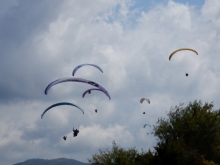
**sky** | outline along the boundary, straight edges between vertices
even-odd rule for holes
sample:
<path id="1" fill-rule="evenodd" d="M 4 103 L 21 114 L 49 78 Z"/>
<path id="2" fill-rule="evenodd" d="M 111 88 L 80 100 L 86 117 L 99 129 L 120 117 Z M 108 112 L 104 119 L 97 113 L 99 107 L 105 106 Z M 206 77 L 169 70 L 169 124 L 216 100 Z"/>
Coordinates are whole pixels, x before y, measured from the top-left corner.
<path id="1" fill-rule="evenodd" d="M 215 110 L 220 109 L 220 91 L 220 62 L 220 0 L 214 0 L 120 0 L 96 0 L 96 2 L 88 0 L 40 0 L 36 1 L 24 0 L 1 0 L 0 5 L 0 138 L 0 164 L 8 165 L 34 158 L 50 159 L 59 158 L 70 158 L 85 162 L 101 149 L 111 149 L 114 139 L 117 145 L 126 149 L 136 147 L 139 151 L 153 149 L 157 142 L 157 138 L 152 133 L 152 127 L 143 128 L 144 124 L 155 125 L 159 117 L 166 118 L 170 107 L 184 103 L 184 107 L 195 100 L 200 100 L 204 103 L 213 101 Z M 83 63 L 96 64 L 102 69 L 103 73 L 93 66 L 84 66 L 76 72 L 75 77 L 87 79 L 97 82 L 105 87 L 111 96 L 111 100 L 103 93 L 99 91 L 93 91 L 82 99 L 82 93 L 93 86 L 87 84 L 75 82 L 66 82 L 53 86 L 45 96 L 44 91 L 48 84 L 60 78 L 72 77 L 72 72 L 75 67 Z M 41 114 L 47 107 L 60 102 L 69 102 L 80 106 L 85 112 L 84 114 L 75 107 L 64 105 L 50 109 L 41 120 Z M 173 51 L 180 48 L 194 48 L 199 54 L 189 51 L 182 51 L 175 54 L 169 62 L 169 56 Z M 72 132 L 73 126 L 80 129 L 78 137 L 73 137 Z M 140 98 L 146 98 L 151 100 L 150 105 L 145 101 L 140 104 Z M 61 138 L 67 134 L 66 142 Z M 99 113 L 94 113 L 96 108 Z M 184 75 L 188 73 L 188 78 Z"/>

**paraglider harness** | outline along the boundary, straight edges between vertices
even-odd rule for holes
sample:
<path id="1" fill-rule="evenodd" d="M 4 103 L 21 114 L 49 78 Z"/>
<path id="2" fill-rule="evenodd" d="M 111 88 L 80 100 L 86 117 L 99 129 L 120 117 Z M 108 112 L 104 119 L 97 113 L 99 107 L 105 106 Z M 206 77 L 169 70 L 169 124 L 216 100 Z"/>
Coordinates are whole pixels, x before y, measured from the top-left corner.
<path id="1" fill-rule="evenodd" d="M 62 139 L 66 140 L 67 139 L 67 135 L 62 137 L 64 138 Z"/>
<path id="2" fill-rule="evenodd" d="M 79 127 L 78 130 L 76 128 L 75 131 L 73 126 L 73 137 L 76 137 L 77 136 L 79 132 Z"/>

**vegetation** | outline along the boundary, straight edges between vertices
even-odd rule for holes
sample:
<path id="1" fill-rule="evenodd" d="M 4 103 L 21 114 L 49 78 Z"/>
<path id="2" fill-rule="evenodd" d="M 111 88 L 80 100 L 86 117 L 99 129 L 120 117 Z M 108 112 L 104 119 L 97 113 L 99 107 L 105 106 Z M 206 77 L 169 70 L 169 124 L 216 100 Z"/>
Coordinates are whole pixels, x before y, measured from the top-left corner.
<path id="1" fill-rule="evenodd" d="M 105 151 L 99 150 L 99 154 L 97 154 L 93 155 L 92 159 L 88 159 L 89 162 L 93 165 L 128 165 L 134 165 L 135 163 L 135 159 L 136 159 L 138 155 L 138 151 L 134 148 L 133 148 L 126 150 L 122 148 L 117 146 L 114 140 L 112 143 L 112 150 L 107 150 Z"/>
<path id="2" fill-rule="evenodd" d="M 100 153 L 93 155 L 89 162 L 93 165 L 139 165 L 163 165 L 167 164 L 172 165 L 215 165 L 220 164 L 220 110 L 213 110 L 213 103 L 206 103 L 204 104 L 200 101 L 195 101 L 192 103 L 190 102 L 188 106 L 184 107 L 183 108 L 183 104 L 176 106 L 169 111 L 167 119 L 163 118 L 159 118 L 157 123 L 154 127 L 154 134 L 158 139 L 157 145 L 154 147 L 155 151 L 153 153 L 149 150 L 146 152 L 143 151 L 140 153 L 134 148 L 128 150 L 118 147 L 113 140 L 113 146 L 111 151 L 108 150 L 104 151 L 100 150 Z"/>

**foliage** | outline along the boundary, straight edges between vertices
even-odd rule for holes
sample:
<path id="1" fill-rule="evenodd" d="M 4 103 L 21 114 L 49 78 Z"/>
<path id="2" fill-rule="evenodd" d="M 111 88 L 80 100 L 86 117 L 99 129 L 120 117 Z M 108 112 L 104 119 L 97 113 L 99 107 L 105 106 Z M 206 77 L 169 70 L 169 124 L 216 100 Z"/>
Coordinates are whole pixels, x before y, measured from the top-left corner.
<path id="1" fill-rule="evenodd" d="M 117 146 L 114 140 L 112 143 L 112 149 L 111 151 L 107 149 L 108 150 L 102 151 L 104 150 L 99 150 L 99 154 L 97 154 L 93 155 L 91 159 L 88 159 L 89 162 L 93 165 L 134 165 L 136 159 L 138 155 L 138 151 L 134 148 L 133 148 L 126 150 L 122 148 Z"/>
<path id="2" fill-rule="evenodd" d="M 150 149 L 146 152 L 143 151 L 143 148 L 142 151 L 142 152 L 138 154 L 137 159 L 136 157 L 135 165 L 152 165 L 154 164 L 153 160 L 154 158 L 154 154 L 153 151 L 152 153 Z"/>
<path id="3" fill-rule="evenodd" d="M 159 139 L 156 147 L 155 148 L 156 152 L 155 153 L 157 164 L 162 164 L 166 163 L 171 164 L 176 164 L 180 165 L 185 164 L 203 164 L 203 159 L 212 161 L 216 163 L 220 163 L 220 111 L 213 111 L 213 103 L 206 103 L 203 105 L 201 101 L 195 101 L 192 103 L 190 102 L 188 106 L 184 108 L 181 104 L 177 106 L 170 110 L 168 114 L 168 119 L 162 118 L 158 119 L 157 126 L 154 126 L 155 134 Z"/>

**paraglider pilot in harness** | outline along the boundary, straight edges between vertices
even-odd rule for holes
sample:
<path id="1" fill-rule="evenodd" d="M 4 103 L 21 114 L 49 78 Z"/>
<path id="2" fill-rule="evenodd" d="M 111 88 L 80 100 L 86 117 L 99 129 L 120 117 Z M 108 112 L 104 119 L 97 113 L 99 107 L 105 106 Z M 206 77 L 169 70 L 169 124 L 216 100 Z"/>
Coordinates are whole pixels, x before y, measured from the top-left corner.
<path id="1" fill-rule="evenodd" d="M 67 135 L 62 137 L 64 138 L 62 139 L 66 140 L 67 139 Z"/>
<path id="2" fill-rule="evenodd" d="M 73 126 L 73 137 L 77 136 L 79 132 L 79 130 L 75 129 L 75 131 Z"/>
<path id="3" fill-rule="evenodd" d="M 188 73 L 185 74 L 187 78 L 188 74 Z"/>

